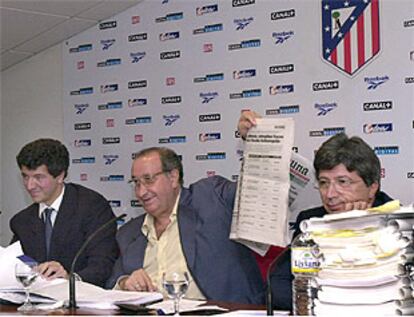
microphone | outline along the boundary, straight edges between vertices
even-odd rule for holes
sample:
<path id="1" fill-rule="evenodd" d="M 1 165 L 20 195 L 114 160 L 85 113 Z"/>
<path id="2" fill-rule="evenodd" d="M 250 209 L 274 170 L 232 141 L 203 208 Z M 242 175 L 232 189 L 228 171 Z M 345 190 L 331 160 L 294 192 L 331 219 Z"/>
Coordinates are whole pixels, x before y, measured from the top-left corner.
<path id="1" fill-rule="evenodd" d="M 75 309 L 77 308 L 76 304 L 75 285 L 75 278 L 74 271 L 76 263 L 79 257 L 84 250 L 88 245 L 90 241 L 94 239 L 97 235 L 99 233 L 105 229 L 111 224 L 125 217 L 127 215 L 124 213 L 117 217 L 111 219 L 102 225 L 89 236 L 85 241 L 81 247 L 76 254 L 72 262 L 70 271 L 69 276 L 69 303 L 67 307 L 67 308 L 71 309 Z"/>
<path id="2" fill-rule="evenodd" d="M 273 302 L 272 289 L 271 285 L 270 278 L 271 273 L 276 265 L 280 262 L 280 260 L 285 253 L 289 250 L 289 247 L 287 247 L 273 259 L 268 268 L 266 276 L 267 285 L 266 292 L 266 306 L 267 316 L 272 316 L 274 315 L 273 310 Z"/>

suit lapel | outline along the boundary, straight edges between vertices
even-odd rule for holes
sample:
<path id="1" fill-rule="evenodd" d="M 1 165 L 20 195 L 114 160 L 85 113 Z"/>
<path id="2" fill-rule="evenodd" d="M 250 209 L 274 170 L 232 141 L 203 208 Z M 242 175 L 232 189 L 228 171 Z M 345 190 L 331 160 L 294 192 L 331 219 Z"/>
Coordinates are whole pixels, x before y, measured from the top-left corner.
<path id="1" fill-rule="evenodd" d="M 39 204 L 33 204 L 29 211 L 28 216 L 27 223 L 25 226 L 26 230 L 32 234 L 26 236 L 31 237 L 21 245 L 27 247 L 23 249 L 24 253 L 34 257 L 37 261 L 42 262 L 46 259 L 46 251 L 44 231 L 44 225 L 43 221 L 39 217 Z"/>
<path id="2" fill-rule="evenodd" d="M 178 208 L 178 222 L 180 238 L 181 243 L 184 255 L 186 259 L 187 264 L 191 271 L 194 271 L 194 266 L 196 251 L 196 214 L 190 207 L 190 196 L 187 189 L 183 188 L 180 197 Z"/>
<path id="3" fill-rule="evenodd" d="M 76 205 L 77 199 L 76 194 L 70 184 L 66 184 L 64 194 L 53 228 L 51 243 L 50 248 L 50 255 L 55 254 L 57 245 L 63 245 L 59 242 L 71 238 L 67 236 L 68 232 L 67 228 L 71 228 L 73 220 L 77 218 L 76 215 L 77 210 Z"/>
<path id="4" fill-rule="evenodd" d="M 128 254 L 127 261 L 125 264 L 127 273 L 131 273 L 138 268 L 142 268 L 144 263 L 145 252 L 147 245 L 148 242 L 145 236 L 141 235 L 140 235 L 135 239 L 127 246 L 125 250 L 125 254 Z M 139 229 L 140 231 L 140 226 Z"/>

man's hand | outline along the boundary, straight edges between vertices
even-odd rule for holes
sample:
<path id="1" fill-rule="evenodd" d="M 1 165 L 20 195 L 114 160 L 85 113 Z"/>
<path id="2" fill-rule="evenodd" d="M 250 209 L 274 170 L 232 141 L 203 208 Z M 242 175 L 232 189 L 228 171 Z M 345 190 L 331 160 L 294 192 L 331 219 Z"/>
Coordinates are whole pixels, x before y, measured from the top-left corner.
<path id="1" fill-rule="evenodd" d="M 64 268 L 59 262 L 54 261 L 51 261 L 42 263 L 37 267 L 39 272 L 45 279 L 50 280 L 57 278 L 63 278 L 68 279 L 68 274 Z"/>
<path id="2" fill-rule="evenodd" d="M 256 125 L 256 118 L 260 118 L 261 116 L 257 113 L 253 111 L 247 110 L 248 111 L 243 111 L 240 117 L 238 124 L 238 131 L 243 139 L 245 139 L 250 128 Z"/>
<path id="3" fill-rule="evenodd" d="M 153 284 L 150 278 L 146 272 L 142 269 L 141 269 L 134 271 L 130 276 L 126 277 L 120 281 L 119 282 L 119 286 L 122 290 L 135 291 L 156 291 L 157 287 Z"/>

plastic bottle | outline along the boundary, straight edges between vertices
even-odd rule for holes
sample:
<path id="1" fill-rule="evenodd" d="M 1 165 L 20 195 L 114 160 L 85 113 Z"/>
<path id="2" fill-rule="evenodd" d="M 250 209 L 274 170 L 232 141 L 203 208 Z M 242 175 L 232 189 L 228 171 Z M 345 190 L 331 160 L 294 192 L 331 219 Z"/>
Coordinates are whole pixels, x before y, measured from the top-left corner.
<path id="1" fill-rule="evenodd" d="M 314 300 L 317 294 L 317 284 L 315 278 L 318 273 L 320 265 L 319 259 L 320 255 L 318 246 L 311 238 L 308 233 L 302 233 L 293 240 L 291 247 L 292 252 L 291 259 L 291 268 L 294 278 L 292 287 L 293 295 L 293 315 L 314 315 Z"/>

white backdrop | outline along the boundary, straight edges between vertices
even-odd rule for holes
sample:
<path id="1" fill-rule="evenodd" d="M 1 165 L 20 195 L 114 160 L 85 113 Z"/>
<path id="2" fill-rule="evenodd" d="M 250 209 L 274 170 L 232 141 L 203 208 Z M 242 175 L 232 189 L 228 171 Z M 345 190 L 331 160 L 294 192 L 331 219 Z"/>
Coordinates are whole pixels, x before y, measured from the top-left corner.
<path id="1" fill-rule="evenodd" d="M 245 0 L 199 1 L 147 0 L 113 18 L 69 40 L 64 47 L 64 135 L 71 154 L 70 179 L 99 191 L 110 200 L 116 213 L 127 212 L 131 217 L 141 213 L 128 183 L 132 153 L 149 146 L 163 145 L 173 148 L 183 159 L 186 184 L 213 174 L 220 174 L 232 179 L 237 178 L 243 146 L 235 131 L 240 112 L 244 109 L 253 109 L 264 116 L 279 117 L 292 116 L 295 121 L 295 150 L 312 161 L 315 149 L 330 136 L 341 131 L 364 138 L 377 151 L 383 166 L 382 189 L 405 204 L 413 202 L 414 184 L 414 90 L 413 82 L 414 52 L 413 1 L 405 0 L 329 1 Z M 323 51 L 335 49 L 337 65 L 323 59 Z M 303 201 L 303 207 L 317 204 L 317 194 Z M 332 4 L 342 6 L 333 10 Z M 322 12 L 328 19 L 323 21 Z"/>

